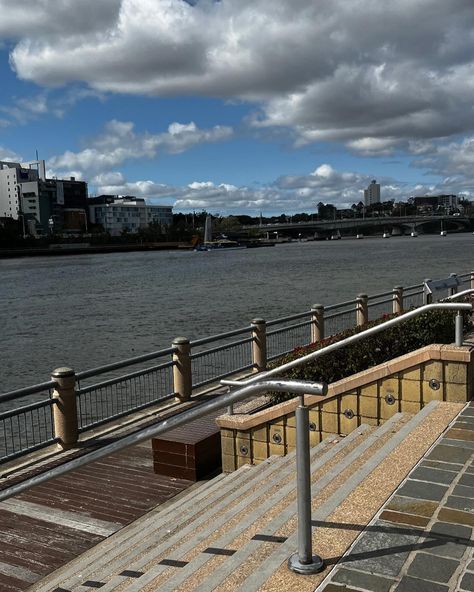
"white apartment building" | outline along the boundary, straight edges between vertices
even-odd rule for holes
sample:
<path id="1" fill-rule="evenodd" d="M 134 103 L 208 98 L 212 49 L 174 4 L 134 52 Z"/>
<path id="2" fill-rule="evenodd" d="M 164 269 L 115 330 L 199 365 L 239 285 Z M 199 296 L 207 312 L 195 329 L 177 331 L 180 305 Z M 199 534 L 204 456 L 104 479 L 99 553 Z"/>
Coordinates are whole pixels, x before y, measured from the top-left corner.
<path id="1" fill-rule="evenodd" d="M 163 226 L 170 226 L 172 223 L 172 206 L 150 205 L 142 198 L 126 197 L 103 196 L 103 198 L 94 198 L 90 201 L 98 201 L 98 203 L 89 204 L 90 220 L 92 224 L 101 224 L 106 232 L 110 233 L 111 236 L 119 236 L 122 232 L 127 231 L 131 233 L 136 233 L 140 228 L 144 228 L 153 223 L 157 223 Z"/>
<path id="2" fill-rule="evenodd" d="M 380 202 L 380 184 L 375 181 L 377 180 L 372 180 L 370 184 L 366 190 L 364 190 L 364 205 L 369 206 Z"/>
<path id="3" fill-rule="evenodd" d="M 38 185 L 38 180 L 45 180 L 45 160 L 28 162 L 19 163 L 0 161 L 0 217 L 11 218 L 17 221 L 22 213 L 27 217 L 39 220 L 40 212 Z"/>

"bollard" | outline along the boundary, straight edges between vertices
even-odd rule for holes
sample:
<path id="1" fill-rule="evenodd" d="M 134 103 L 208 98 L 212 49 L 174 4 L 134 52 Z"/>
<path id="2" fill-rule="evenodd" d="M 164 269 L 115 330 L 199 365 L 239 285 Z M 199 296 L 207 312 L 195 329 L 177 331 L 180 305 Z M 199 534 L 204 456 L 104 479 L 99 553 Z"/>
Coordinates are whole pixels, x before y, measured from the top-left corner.
<path id="1" fill-rule="evenodd" d="M 448 289 L 448 296 L 452 296 L 456 294 L 458 290 L 457 287 L 458 286 L 455 286 Z M 457 274 L 456 273 L 452 273 L 448 276 L 451 278 L 457 278 Z"/>
<path id="2" fill-rule="evenodd" d="M 325 336 L 324 317 L 324 306 L 320 304 L 314 304 L 311 309 L 311 343 L 316 343 L 323 340 Z"/>
<path id="3" fill-rule="evenodd" d="M 54 370 L 51 375 L 51 379 L 56 382 L 56 387 L 52 394 L 52 398 L 57 402 L 53 407 L 54 434 L 56 438 L 59 438 L 59 444 L 63 451 L 73 447 L 77 444 L 78 438 L 78 429 L 77 404 L 75 388 L 76 378 L 74 370 L 66 367 L 61 367 Z"/>
<path id="4" fill-rule="evenodd" d="M 427 289 L 426 284 L 432 281 L 431 279 L 425 279 L 424 282 L 423 303 L 423 305 L 430 304 L 431 304 L 433 299 L 432 295 Z"/>
<path id="5" fill-rule="evenodd" d="M 266 370 L 267 360 L 266 324 L 265 320 L 258 318 L 251 321 L 252 337 L 252 361 L 255 372 L 260 372 Z"/>
<path id="6" fill-rule="evenodd" d="M 317 573 L 324 569 L 324 562 L 320 556 L 312 554 L 311 494 L 310 452 L 309 437 L 309 409 L 304 404 L 304 396 L 300 396 L 300 404 L 295 410 L 296 420 L 296 453 L 297 475 L 297 499 L 298 521 L 298 552 L 292 555 L 288 560 L 289 569 L 297 573 L 307 575 Z"/>
<path id="7" fill-rule="evenodd" d="M 174 391 L 178 399 L 182 402 L 190 400 L 192 392 L 192 374 L 190 352 L 190 343 L 188 339 L 184 337 L 178 337 L 173 340 L 172 347 L 176 349 L 173 354 L 173 371 Z"/>
<path id="8" fill-rule="evenodd" d="M 365 294 L 359 294 L 356 300 L 356 325 L 358 326 L 365 325 L 368 321 L 368 296 Z"/>
<path id="9" fill-rule="evenodd" d="M 463 343 L 463 317 L 462 312 L 458 311 L 455 318 L 455 344 L 456 346 L 461 347 Z"/>
<path id="10" fill-rule="evenodd" d="M 393 306 L 392 310 L 394 314 L 402 314 L 403 312 L 403 287 L 401 286 L 397 286 L 392 290 L 393 296 Z"/>

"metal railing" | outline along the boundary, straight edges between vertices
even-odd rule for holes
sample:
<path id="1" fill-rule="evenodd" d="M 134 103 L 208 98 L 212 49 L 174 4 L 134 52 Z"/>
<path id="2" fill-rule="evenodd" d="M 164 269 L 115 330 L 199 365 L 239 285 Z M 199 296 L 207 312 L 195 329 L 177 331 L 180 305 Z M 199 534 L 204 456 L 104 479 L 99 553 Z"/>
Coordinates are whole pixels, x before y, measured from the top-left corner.
<path id="1" fill-rule="evenodd" d="M 431 302 L 434 295 L 427 294 L 425 282 L 368 296 L 362 293 L 355 299 L 326 306 L 315 304 L 309 310 L 268 321 L 254 319 L 249 326 L 190 342 L 187 338 L 176 338 L 170 348 L 157 351 L 98 367 L 75 374 L 75 391 L 77 410 L 77 434 L 155 405 L 175 400 L 187 401 L 196 393 L 217 384 L 223 378 L 265 370 L 268 362 L 275 360 L 299 347 L 303 347 L 389 314 L 396 313 Z M 53 396 L 59 385 L 54 377 L 52 381 L 13 391 L 0 396 L 0 462 L 8 461 L 58 441 L 58 430 L 55 426 L 55 402 Z M 474 287 L 474 272 L 457 275 L 460 285 Z"/>
<path id="2" fill-rule="evenodd" d="M 474 308 L 474 304 L 449 302 L 442 302 L 425 305 L 362 331 L 310 353 L 248 379 L 237 380 L 222 380 L 222 384 L 230 386 L 247 386 L 259 380 L 267 379 L 276 375 L 282 375 L 287 371 L 320 357 L 358 342 L 366 338 L 382 332 L 392 327 L 400 324 L 408 320 L 434 310 L 447 310 L 456 312 L 455 323 L 455 345 L 459 347 L 462 346 L 463 338 L 463 319 L 462 312 L 472 312 Z M 233 413 L 233 409 L 230 405 L 228 411 L 229 415 Z"/>
<path id="3" fill-rule="evenodd" d="M 86 455 L 67 462 L 17 484 L 0 491 L 0 502 L 35 486 L 128 447 L 139 443 L 200 418 L 214 411 L 263 393 L 272 391 L 289 392 L 300 396 L 300 403 L 296 410 L 296 477 L 298 520 L 298 552 L 289 558 L 289 567 L 294 571 L 305 574 L 316 573 L 324 568 L 324 561 L 312 552 L 311 493 L 309 430 L 309 409 L 304 403 L 304 394 L 325 396 L 327 392 L 327 385 L 323 383 L 286 380 L 273 380 L 271 381 L 259 381 L 202 404 L 195 408 L 183 412 L 159 423 L 116 441 Z"/>

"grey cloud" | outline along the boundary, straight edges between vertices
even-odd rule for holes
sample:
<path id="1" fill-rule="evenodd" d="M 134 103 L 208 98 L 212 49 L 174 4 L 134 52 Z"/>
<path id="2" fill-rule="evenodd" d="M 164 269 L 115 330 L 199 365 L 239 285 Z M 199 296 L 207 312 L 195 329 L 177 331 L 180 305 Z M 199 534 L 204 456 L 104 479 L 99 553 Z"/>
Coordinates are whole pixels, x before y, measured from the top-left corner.
<path id="1" fill-rule="evenodd" d="M 0 12 L 8 15 L 0 34 L 14 31 L 18 42 L 11 54 L 11 62 L 20 77 L 47 85 L 82 81 L 102 91 L 158 95 L 199 95 L 251 99 L 260 113 L 252 122 L 261 128 L 290 127 L 297 131 L 297 144 L 331 139 L 349 143 L 350 149 L 369 155 L 386 154 L 412 140 L 445 137 L 474 128 L 470 110 L 474 97 L 474 13 L 471 0 L 402 0 L 391 4 L 374 0 L 234 0 L 186 2 L 182 0 L 113 0 L 85 4 L 64 0 L 21 0 L 18 9 L 8 12 L 6 0 L 0 0 Z M 374 139 L 367 149 L 367 138 Z"/>

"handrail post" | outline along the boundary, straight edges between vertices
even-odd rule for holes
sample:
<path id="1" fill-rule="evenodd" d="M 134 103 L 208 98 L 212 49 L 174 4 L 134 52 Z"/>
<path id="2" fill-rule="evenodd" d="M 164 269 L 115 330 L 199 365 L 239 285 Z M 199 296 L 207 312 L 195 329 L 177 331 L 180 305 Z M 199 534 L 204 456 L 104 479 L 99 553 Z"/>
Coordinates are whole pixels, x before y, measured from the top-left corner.
<path id="1" fill-rule="evenodd" d="M 173 354 L 173 373 L 174 391 L 179 400 L 182 402 L 190 400 L 192 392 L 192 373 L 190 351 L 191 349 L 189 339 L 182 337 L 178 337 L 173 340 L 172 346 L 176 349 Z"/>
<path id="2" fill-rule="evenodd" d="M 458 311 L 455 317 L 455 345 L 459 347 L 461 347 L 463 343 L 463 316 L 461 312 L 462 311 Z"/>
<path id="3" fill-rule="evenodd" d="M 359 326 L 365 325 L 368 321 L 368 298 L 367 294 L 359 294 L 356 299 L 356 325 Z"/>
<path id="4" fill-rule="evenodd" d="M 403 312 L 403 292 L 404 290 L 402 286 L 397 286 L 392 290 L 393 296 L 393 306 L 392 310 L 394 314 L 402 314 Z"/>
<path id="5" fill-rule="evenodd" d="M 470 274 L 470 288 L 473 289 L 474 289 L 474 271 L 471 271 Z"/>
<path id="6" fill-rule="evenodd" d="M 51 375 L 51 379 L 56 382 L 56 386 L 52 394 L 52 399 L 56 401 L 53 410 L 54 437 L 59 438 L 59 444 L 62 449 L 66 450 L 75 446 L 78 440 L 78 427 L 77 406 L 76 391 L 75 387 L 76 383 L 76 376 L 73 369 L 66 367 L 61 367 L 54 370 Z"/>
<path id="7" fill-rule="evenodd" d="M 298 534 L 298 551 L 288 559 L 288 566 L 291 571 L 307 575 L 317 573 L 324 569 L 324 562 L 320 556 L 312 554 L 311 493 L 310 451 L 309 432 L 309 408 L 304 405 L 304 394 L 300 399 L 300 403 L 295 412 L 296 418 L 296 446 L 297 488 Z"/>
<path id="8" fill-rule="evenodd" d="M 266 321 L 259 318 L 251 320 L 252 338 L 252 362 L 255 372 L 260 372 L 265 370 L 267 365 L 267 350 L 266 327 Z"/>
<path id="9" fill-rule="evenodd" d="M 430 278 L 424 280 L 423 302 L 423 305 L 431 304 L 433 299 L 432 295 L 427 289 L 427 288 L 426 284 L 432 281 Z"/>
<path id="10" fill-rule="evenodd" d="M 456 294 L 458 290 L 456 285 L 448 289 L 448 296 L 452 296 Z M 457 278 L 457 274 L 456 273 L 452 273 L 448 276 L 451 278 Z"/>
<path id="11" fill-rule="evenodd" d="M 322 341 L 325 337 L 324 314 L 324 306 L 321 304 L 314 304 L 311 309 L 311 343 L 316 343 Z"/>

